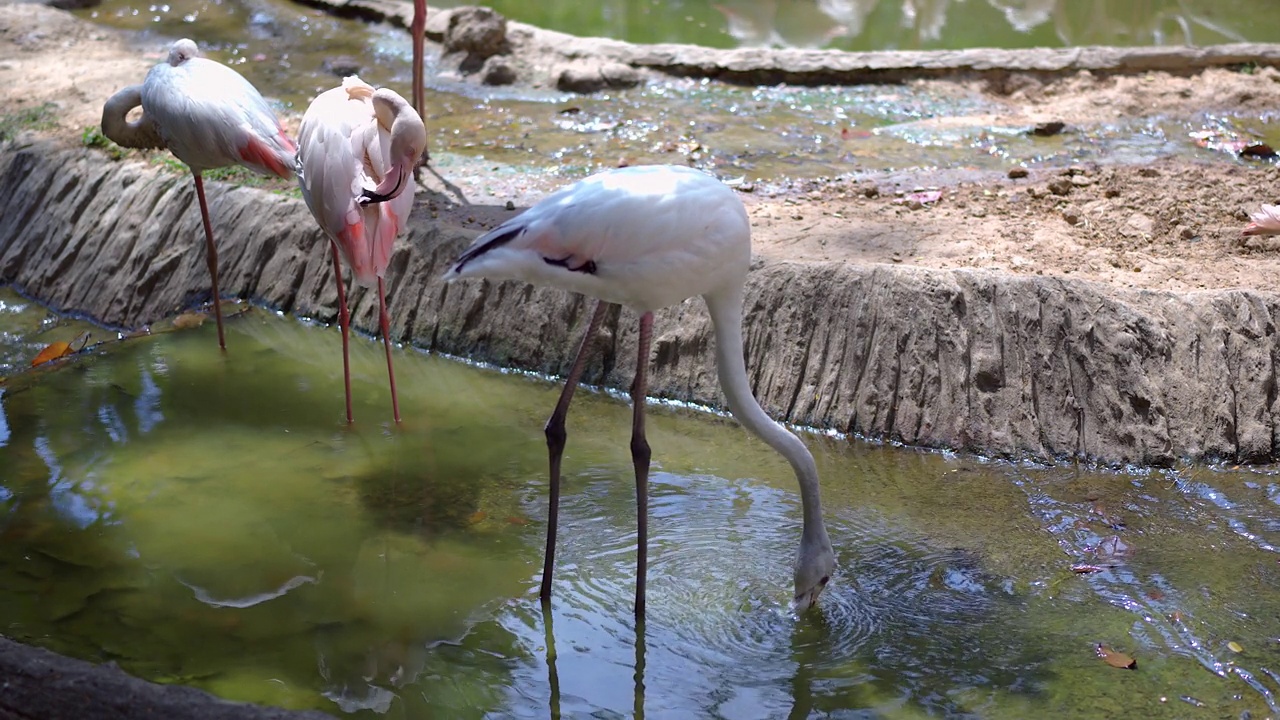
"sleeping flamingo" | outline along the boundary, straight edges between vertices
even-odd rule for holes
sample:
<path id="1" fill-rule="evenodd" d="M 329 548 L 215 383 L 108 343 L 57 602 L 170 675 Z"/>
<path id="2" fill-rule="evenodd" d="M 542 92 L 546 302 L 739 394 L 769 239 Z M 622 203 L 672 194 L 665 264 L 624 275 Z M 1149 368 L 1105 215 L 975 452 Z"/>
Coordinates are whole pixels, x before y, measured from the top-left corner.
<path id="1" fill-rule="evenodd" d="M 394 90 L 376 89 L 352 75 L 338 87 L 322 93 L 310 104 L 301 124 L 297 162 L 298 179 L 306 204 L 332 243 L 342 339 L 347 422 L 352 423 L 349 357 L 349 321 L 339 256 L 352 268 L 354 282 L 366 287 L 377 286 L 380 306 L 380 323 L 385 347 L 394 419 L 400 423 L 383 277 L 388 265 L 395 240 L 403 228 L 413 205 L 415 186 L 411 175 L 426 144 L 426 130 L 419 115 Z"/>
<path id="2" fill-rule="evenodd" d="M 750 228 L 746 210 L 734 191 L 707 174 L 682 166 L 640 166 L 602 172 L 553 193 L 521 215 L 476 239 L 445 274 L 447 281 L 480 276 L 547 284 L 600 299 L 546 428 L 550 470 L 550 508 L 540 598 L 549 600 L 556 540 L 561 458 L 566 441 L 565 416 L 607 303 L 623 304 L 640 312 L 637 370 L 631 392 L 633 407 L 632 457 L 635 471 L 638 512 L 636 617 L 644 616 L 647 545 L 647 485 L 650 451 L 644 432 L 644 406 L 654 311 L 702 295 L 714 325 L 716 358 L 720 385 L 736 419 L 790 461 L 800 486 L 804 523 L 794 570 L 794 608 L 798 613 L 812 606 L 829 581 L 836 561 L 823 521 L 816 464 L 803 441 L 766 415 L 752 394 L 743 356 L 742 313 L 744 285 L 751 255 Z"/>
<path id="3" fill-rule="evenodd" d="M 225 340 L 219 300 L 217 258 L 202 177 L 203 171 L 237 164 L 261 174 L 292 178 L 295 147 L 270 107 L 258 91 L 234 69 L 200 56 L 197 44 L 186 38 L 172 43 L 166 61 L 151 68 L 142 85 L 129 86 L 112 95 L 104 106 L 101 125 L 104 135 L 121 146 L 141 149 L 167 148 L 192 170 L 203 221 L 219 345 L 225 351 Z M 131 122 L 127 117 L 131 110 L 141 105 L 142 117 Z"/>

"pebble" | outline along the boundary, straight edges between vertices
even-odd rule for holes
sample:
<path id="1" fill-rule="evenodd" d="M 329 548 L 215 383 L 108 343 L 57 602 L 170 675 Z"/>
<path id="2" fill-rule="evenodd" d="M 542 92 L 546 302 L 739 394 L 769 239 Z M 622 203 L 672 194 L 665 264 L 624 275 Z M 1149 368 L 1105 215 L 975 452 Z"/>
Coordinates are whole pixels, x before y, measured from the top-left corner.
<path id="1" fill-rule="evenodd" d="M 1073 187 L 1073 180 L 1063 177 L 1059 177 L 1048 183 L 1048 187 L 1049 191 L 1056 195 L 1067 195 Z"/>
<path id="2" fill-rule="evenodd" d="M 863 192 L 864 196 L 868 198 L 874 198 L 878 197 L 880 193 L 878 188 L 874 186 L 871 186 L 866 188 Z"/>
<path id="3" fill-rule="evenodd" d="M 1011 179 L 1019 179 L 1028 177 L 1029 173 L 1028 169 L 1024 167 L 1013 167 L 1008 172 L 1008 177 Z"/>
<path id="4" fill-rule="evenodd" d="M 1080 212 L 1074 208 L 1068 207 L 1062 211 L 1063 219 L 1069 224 L 1074 226 L 1080 223 L 1082 219 Z"/>

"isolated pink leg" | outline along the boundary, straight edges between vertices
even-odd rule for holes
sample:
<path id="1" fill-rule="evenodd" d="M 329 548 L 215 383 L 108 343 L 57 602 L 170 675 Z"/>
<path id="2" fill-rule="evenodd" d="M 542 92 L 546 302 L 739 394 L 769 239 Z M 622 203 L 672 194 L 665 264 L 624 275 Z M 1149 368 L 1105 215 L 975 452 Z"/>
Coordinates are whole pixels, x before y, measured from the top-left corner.
<path id="1" fill-rule="evenodd" d="M 389 316 L 386 308 L 383 277 L 378 277 L 378 290 L 380 305 L 380 323 L 384 341 L 387 363 L 394 419 L 398 425 L 401 421 L 401 417 L 399 411 L 392 357 L 392 350 L 389 332 Z"/>
<path id="2" fill-rule="evenodd" d="M 412 97 L 413 107 L 425 124 L 426 120 L 424 104 L 424 37 L 427 14 L 426 0 L 414 0 L 414 16 L 411 24 L 413 64 L 412 87 Z M 429 160 L 429 152 L 424 147 L 423 160 Z"/>
<path id="3" fill-rule="evenodd" d="M 637 570 L 635 612 L 637 619 L 645 616 L 645 595 L 647 568 L 647 536 L 648 480 L 651 452 L 645 436 L 644 414 L 647 383 L 647 369 L 652 338 L 653 314 L 648 311 L 641 316 L 639 328 L 637 370 L 631 389 L 631 396 L 633 404 L 633 428 L 631 446 L 636 482 L 637 512 Z"/>
<path id="4" fill-rule="evenodd" d="M 222 316 L 220 308 L 220 296 L 218 282 L 217 255 L 212 232 L 210 218 L 203 186 L 202 175 L 198 172 L 193 171 L 194 178 L 206 239 L 206 256 L 212 282 L 212 294 L 214 311 L 220 348 L 225 351 L 225 341 Z"/>
<path id="5" fill-rule="evenodd" d="M 425 122 L 424 107 L 424 37 L 427 12 L 427 6 L 425 0 L 414 0 L 414 12 L 411 28 L 413 63 L 412 86 L 412 98 L 414 109 Z"/>
<path id="6" fill-rule="evenodd" d="M 567 436 L 565 421 L 568 408 L 585 366 L 586 357 L 608 304 L 603 301 L 597 301 L 596 307 L 570 369 L 557 404 L 544 429 L 548 448 L 550 476 L 548 525 L 544 564 L 539 598 L 545 603 L 550 599 L 556 544 L 560 490 L 561 460 Z"/>
<path id="7" fill-rule="evenodd" d="M 350 425 L 353 421 L 349 364 L 349 315 L 345 297 L 345 292 L 338 252 L 336 245 L 332 245 L 331 249 L 333 253 L 334 276 L 336 284 L 339 309 L 339 321 L 342 340 L 345 397 L 347 421 Z"/>

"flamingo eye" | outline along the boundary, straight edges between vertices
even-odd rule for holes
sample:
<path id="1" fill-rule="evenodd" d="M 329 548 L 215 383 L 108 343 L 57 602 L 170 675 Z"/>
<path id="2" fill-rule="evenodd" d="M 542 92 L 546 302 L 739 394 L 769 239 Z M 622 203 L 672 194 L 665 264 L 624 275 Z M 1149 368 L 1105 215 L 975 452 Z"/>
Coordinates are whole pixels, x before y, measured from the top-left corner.
<path id="1" fill-rule="evenodd" d="M 830 578 L 829 576 L 823 576 L 819 582 L 820 586 L 824 586 L 829 583 Z"/>

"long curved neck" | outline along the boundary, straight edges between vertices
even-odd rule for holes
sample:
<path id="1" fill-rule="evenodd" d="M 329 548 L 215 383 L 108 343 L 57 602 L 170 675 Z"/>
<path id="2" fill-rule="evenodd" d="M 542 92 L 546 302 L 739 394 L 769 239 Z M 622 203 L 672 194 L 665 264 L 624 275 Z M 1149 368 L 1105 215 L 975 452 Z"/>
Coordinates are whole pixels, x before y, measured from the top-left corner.
<path id="1" fill-rule="evenodd" d="M 166 147 L 153 124 L 145 114 L 136 121 L 130 121 L 126 118 L 132 109 L 141 105 L 141 97 L 142 85 L 134 85 L 125 88 L 112 95 L 104 105 L 101 124 L 103 134 L 117 144 L 123 147 L 145 149 Z"/>
<path id="2" fill-rule="evenodd" d="M 720 384 L 733 414 L 740 423 L 772 447 L 789 461 L 796 475 L 800 490 L 803 510 L 803 540 L 829 547 L 829 541 L 822 517 L 819 480 L 815 460 L 803 441 L 767 415 L 752 393 L 745 365 L 742 329 L 742 289 L 738 288 L 704 295 L 714 326 L 716 359 Z"/>

